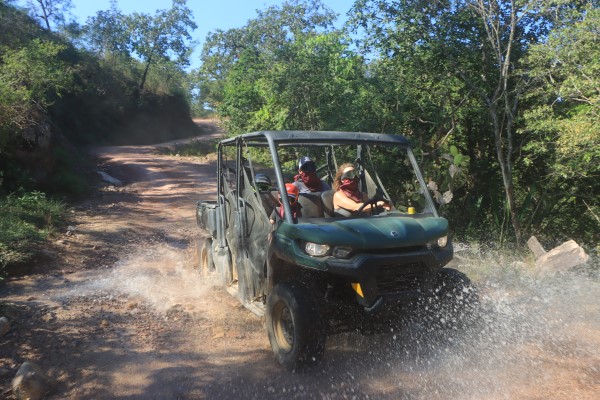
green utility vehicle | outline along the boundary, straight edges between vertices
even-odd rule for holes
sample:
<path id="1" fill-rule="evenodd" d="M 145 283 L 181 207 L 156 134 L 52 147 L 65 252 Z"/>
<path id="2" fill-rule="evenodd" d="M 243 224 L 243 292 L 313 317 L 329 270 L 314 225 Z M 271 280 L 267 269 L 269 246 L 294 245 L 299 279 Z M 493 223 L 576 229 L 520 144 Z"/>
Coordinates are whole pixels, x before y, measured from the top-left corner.
<path id="1" fill-rule="evenodd" d="M 398 135 L 346 132 L 285 131 L 265 131 L 246 134 L 223 140 L 218 144 L 217 201 L 197 203 L 197 223 L 208 235 L 200 240 L 200 267 L 205 270 L 216 269 L 222 283 L 245 306 L 259 316 L 265 316 L 269 339 L 276 357 L 283 366 L 291 370 L 322 359 L 327 335 L 350 330 L 368 332 L 372 326 L 396 322 L 418 303 L 436 304 L 452 313 L 460 312 L 459 302 L 465 304 L 476 301 L 477 295 L 467 277 L 458 271 L 443 267 L 453 258 L 453 248 L 448 236 L 448 221 L 438 216 L 434 202 L 407 139 Z M 360 178 L 360 189 L 368 194 L 368 205 L 385 199 L 391 206 L 391 211 L 368 206 L 370 210 L 341 215 L 333 206 L 334 189 L 319 192 L 300 193 L 301 217 L 294 220 L 289 202 L 278 203 L 280 198 L 288 199 L 285 184 L 291 182 L 298 173 L 298 160 L 306 155 L 316 162 L 319 177 L 331 184 L 340 165 L 347 162 L 354 164 Z M 255 184 L 257 175 L 271 177 L 272 189 Z M 283 207 L 283 218 L 271 223 L 270 216 L 276 207 Z"/>

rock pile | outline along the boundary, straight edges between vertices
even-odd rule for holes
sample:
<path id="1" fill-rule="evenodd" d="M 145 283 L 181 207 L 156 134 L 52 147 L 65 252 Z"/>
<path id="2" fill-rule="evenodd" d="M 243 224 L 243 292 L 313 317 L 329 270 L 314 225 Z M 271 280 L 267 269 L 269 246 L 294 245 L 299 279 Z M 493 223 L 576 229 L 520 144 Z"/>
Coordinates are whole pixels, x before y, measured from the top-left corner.
<path id="1" fill-rule="evenodd" d="M 585 253 L 584 249 L 573 240 L 568 241 L 549 251 L 546 251 L 534 235 L 528 241 L 528 245 L 530 249 L 536 257 L 535 265 L 538 271 L 545 274 L 548 273 L 565 272 L 584 264 L 589 260 L 589 255 Z"/>

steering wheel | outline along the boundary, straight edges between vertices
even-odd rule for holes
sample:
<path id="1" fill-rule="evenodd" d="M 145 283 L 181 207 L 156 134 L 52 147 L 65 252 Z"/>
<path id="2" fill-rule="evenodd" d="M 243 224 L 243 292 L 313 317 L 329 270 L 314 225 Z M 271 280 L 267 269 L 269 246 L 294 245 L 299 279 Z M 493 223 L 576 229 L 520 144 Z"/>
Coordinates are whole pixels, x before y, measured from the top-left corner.
<path id="1" fill-rule="evenodd" d="M 391 200 L 386 197 L 383 193 L 380 188 L 376 188 L 375 195 L 363 203 L 355 213 L 360 214 L 365 208 L 367 206 L 371 203 L 371 215 L 376 215 L 380 213 L 383 207 L 377 206 L 377 202 L 382 200 L 389 204 L 392 204 Z"/>
<path id="2" fill-rule="evenodd" d="M 385 201 L 389 202 L 389 199 L 386 199 L 381 190 L 378 188 L 374 196 L 363 203 L 359 208 L 359 209 L 355 211 L 359 215 L 364 209 L 367 205 L 371 205 L 371 215 L 376 215 L 380 213 L 379 208 L 382 208 L 377 206 L 377 202 L 380 201 Z"/>
<path id="3" fill-rule="evenodd" d="M 370 211 L 371 215 L 377 215 L 378 211 L 377 212 L 377 207 L 376 205 L 379 200 L 376 195 L 374 197 L 369 199 L 362 204 L 355 212 L 356 214 L 360 214 L 364 209 L 367 205 L 371 205 L 371 207 Z"/>

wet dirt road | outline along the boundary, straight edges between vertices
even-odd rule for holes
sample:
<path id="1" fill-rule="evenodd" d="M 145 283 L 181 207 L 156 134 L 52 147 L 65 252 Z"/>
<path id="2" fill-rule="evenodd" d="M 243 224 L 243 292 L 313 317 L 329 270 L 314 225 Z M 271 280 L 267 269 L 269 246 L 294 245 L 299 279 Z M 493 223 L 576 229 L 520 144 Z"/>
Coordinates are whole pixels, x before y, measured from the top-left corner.
<path id="1" fill-rule="evenodd" d="M 310 371 L 292 374 L 281 369 L 272 356 L 263 321 L 245 309 L 218 284 L 215 276 L 202 276 L 195 270 L 194 241 L 200 234 L 195 225 L 195 202 L 214 196 L 216 182 L 214 157 L 197 159 L 157 154 L 155 146 L 99 148 L 102 170 L 124 181 L 122 188 L 105 184 L 96 196 L 72 210 L 72 223 L 75 230 L 57 240 L 52 250 L 56 255 L 42 272 L 8 280 L 0 286 L 0 298 L 14 329 L 0 340 L 0 366 L 7 371 L 0 379 L 4 396 L 16 369 L 24 360 L 34 360 L 57 382 L 49 399 L 492 399 L 596 399 L 600 397 L 600 290 L 599 277 L 586 274 L 544 278 L 512 266 L 512 260 L 493 257 L 473 251 L 462 254 L 456 266 L 470 275 L 480 287 L 484 312 L 478 323 L 461 330 L 429 331 L 418 323 L 407 323 L 402 330 L 376 335 L 342 334 L 329 337 L 323 362 Z"/>

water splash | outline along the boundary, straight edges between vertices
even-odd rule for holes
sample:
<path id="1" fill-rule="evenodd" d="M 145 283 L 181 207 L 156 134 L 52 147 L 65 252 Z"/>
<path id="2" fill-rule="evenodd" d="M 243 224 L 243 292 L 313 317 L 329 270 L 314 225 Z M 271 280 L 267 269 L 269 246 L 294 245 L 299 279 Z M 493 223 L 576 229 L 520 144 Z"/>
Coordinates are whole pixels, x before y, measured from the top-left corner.
<path id="1" fill-rule="evenodd" d="M 150 244 L 147 249 L 139 250 L 120 260 L 107 272 L 73 287 L 65 296 L 111 297 L 124 296 L 142 301 L 147 305 L 159 312 L 164 312 L 174 306 L 182 304 L 192 308 L 204 298 L 206 292 L 219 283 L 214 275 L 202 276 L 194 267 L 195 261 L 190 254 L 178 248 L 165 244 Z"/>
<path id="2" fill-rule="evenodd" d="M 436 399 L 595 398 L 600 390 L 600 281 L 597 274 L 587 272 L 548 276 L 539 276 L 525 265 L 506 256 L 471 253 L 463 256 L 458 268 L 472 278 L 481 294 L 481 311 L 463 327 L 439 328 L 413 321 L 401 329 L 384 334 L 365 336 L 355 333 L 335 335 L 329 337 L 324 361 L 313 370 L 302 374 L 284 375 L 268 354 L 258 353 L 263 368 L 246 369 L 241 353 L 230 349 L 232 362 L 224 379 L 202 389 L 214 397 L 257 398 L 265 399 L 286 397 L 308 399 L 350 398 L 363 399 Z M 186 306 L 208 301 L 210 307 L 221 308 L 227 314 L 227 306 L 207 298 L 210 290 L 220 290 L 216 276 L 203 277 L 191 268 L 191 258 L 180 249 L 160 244 L 133 254 L 117 263 L 111 270 L 94 281 L 80 284 L 73 290 L 72 295 L 108 296 L 124 295 L 142 299 L 161 313 L 180 303 Z"/>

